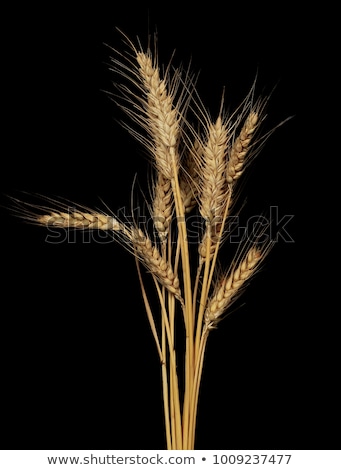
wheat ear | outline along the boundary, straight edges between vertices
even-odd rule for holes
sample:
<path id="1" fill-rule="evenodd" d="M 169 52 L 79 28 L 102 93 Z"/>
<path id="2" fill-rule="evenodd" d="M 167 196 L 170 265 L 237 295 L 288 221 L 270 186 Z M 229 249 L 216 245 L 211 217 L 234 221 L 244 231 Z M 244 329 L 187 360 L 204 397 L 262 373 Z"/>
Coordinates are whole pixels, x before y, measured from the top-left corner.
<path id="1" fill-rule="evenodd" d="M 207 327 L 214 328 L 217 324 L 223 314 L 245 285 L 246 281 L 249 280 L 264 257 L 264 252 L 256 246 L 250 248 L 243 260 L 226 275 L 217 281 L 212 296 L 209 298 L 205 314 L 205 322 Z"/>
<path id="2" fill-rule="evenodd" d="M 67 228 L 88 229 L 86 230 L 96 229 L 108 231 L 109 230 L 120 231 L 123 227 L 121 223 L 114 217 L 96 212 L 89 212 L 73 211 L 69 212 L 57 211 L 51 211 L 49 214 L 37 215 L 35 219 L 36 223 L 41 225 L 58 227 L 63 228 Z"/>
<path id="3" fill-rule="evenodd" d="M 215 123 L 210 123 L 209 125 L 207 142 L 203 147 L 200 178 L 200 205 L 199 209 L 202 216 L 208 223 L 214 223 L 214 219 L 223 212 L 224 205 L 226 198 L 227 189 L 226 180 L 226 159 L 228 139 L 227 128 L 220 115 Z"/>
<path id="4" fill-rule="evenodd" d="M 166 242 L 169 231 L 170 225 L 172 218 L 174 202 L 171 180 L 167 179 L 161 172 L 158 172 L 156 181 L 155 181 L 153 190 L 154 194 L 152 212 L 154 225 L 159 235 L 159 237 L 162 242 Z"/>
<path id="5" fill-rule="evenodd" d="M 148 132 L 151 136 L 153 140 L 152 152 L 157 170 L 163 174 L 168 179 L 172 179 L 174 175 L 173 163 L 176 162 L 176 168 L 179 168 L 179 157 L 177 148 L 178 144 L 179 130 L 179 122 L 178 109 L 174 102 L 174 93 L 167 91 L 166 79 L 161 79 L 158 68 L 154 65 L 150 54 L 142 52 L 138 52 L 136 57 L 139 67 L 138 71 L 145 93 L 146 98 L 144 104 Z"/>
<path id="6" fill-rule="evenodd" d="M 92 230 L 117 231 L 125 232 L 125 226 L 114 216 L 108 215 L 103 212 L 95 211 L 85 206 L 72 203 L 67 200 L 50 198 L 50 197 L 34 195 L 43 202 L 50 203 L 50 208 L 44 204 L 29 203 L 15 198 L 11 198 L 13 205 L 12 210 L 19 218 L 33 224 L 44 226 L 51 226 L 68 229 Z"/>
<path id="7" fill-rule="evenodd" d="M 227 126 L 220 115 L 215 123 L 209 123 L 207 143 L 203 146 L 200 175 L 200 197 L 199 209 L 202 216 L 206 222 L 206 228 L 201 242 L 199 246 L 199 252 L 202 260 L 206 259 L 207 254 L 211 258 L 220 239 L 220 234 L 226 206 L 228 199 L 228 187 L 226 179 L 228 142 L 229 140 Z"/>
<path id="8" fill-rule="evenodd" d="M 159 282 L 170 292 L 181 301 L 181 291 L 179 285 L 180 285 L 178 276 L 174 273 L 173 269 L 169 262 L 164 255 L 161 254 L 157 246 L 153 244 L 151 240 L 141 229 L 135 228 L 130 230 L 129 239 L 134 250 L 135 255 L 138 257 L 150 272 L 155 275 Z"/>
<path id="9" fill-rule="evenodd" d="M 228 162 L 226 174 L 226 178 L 228 183 L 230 184 L 234 183 L 237 179 L 239 179 L 244 170 L 246 158 L 248 153 L 250 149 L 251 140 L 256 130 L 260 120 L 259 112 L 255 110 L 252 110 L 247 117 L 243 126 L 239 134 L 233 143 L 231 149 Z"/>

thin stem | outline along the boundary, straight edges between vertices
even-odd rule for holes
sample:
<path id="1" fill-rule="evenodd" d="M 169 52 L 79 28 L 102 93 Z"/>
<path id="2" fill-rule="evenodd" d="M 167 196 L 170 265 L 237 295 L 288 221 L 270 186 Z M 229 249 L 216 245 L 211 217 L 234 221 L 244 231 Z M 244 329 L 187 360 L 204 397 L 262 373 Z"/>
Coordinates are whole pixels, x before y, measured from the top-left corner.
<path id="1" fill-rule="evenodd" d="M 172 449 L 172 442 L 175 442 L 175 437 L 173 434 L 171 437 L 171 428 L 174 429 L 173 422 L 174 417 L 171 411 L 171 416 L 172 426 L 170 426 L 170 417 L 169 413 L 170 411 L 168 387 L 167 368 L 167 364 L 166 359 L 167 355 L 166 353 L 167 349 L 166 345 L 165 324 L 163 316 L 162 317 L 162 323 L 161 328 L 162 332 L 161 339 L 163 358 L 162 365 L 162 377 L 163 399 L 164 410 L 165 424 L 165 429 L 166 435 L 167 449 L 170 450 Z"/>
<path id="2" fill-rule="evenodd" d="M 193 393 L 191 401 L 191 406 L 192 404 L 190 415 L 191 418 L 189 432 L 191 449 L 194 449 L 195 440 L 196 422 L 197 415 L 199 394 L 202 374 L 203 370 L 203 365 L 206 347 L 209 331 L 204 329 L 201 339 L 200 343 L 195 371 L 193 389 Z"/>
<path id="3" fill-rule="evenodd" d="M 186 335 L 185 380 L 185 387 L 182 424 L 183 432 L 183 449 L 187 449 L 188 436 L 190 399 L 194 374 L 194 349 L 193 332 L 194 328 L 193 323 L 192 297 L 191 284 L 191 277 L 189 253 L 186 224 L 181 195 L 178 178 L 176 165 L 173 158 L 173 172 L 172 185 L 174 197 L 181 252 L 182 267 L 184 288 L 184 297 L 185 301 L 184 310 Z"/>
<path id="4" fill-rule="evenodd" d="M 197 357 L 201 333 L 204 313 L 206 305 L 210 287 L 211 286 L 215 268 L 222 235 L 226 221 L 228 213 L 232 192 L 232 185 L 229 185 L 229 194 L 225 206 L 222 222 L 218 236 L 218 241 L 215 245 L 214 253 L 211 262 L 209 261 L 210 257 L 210 249 L 211 245 L 210 240 L 211 240 L 210 225 L 208 228 L 208 233 L 206 239 L 206 248 L 205 263 L 204 278 L 202 284 L 202 288 L 200 304 L 198 318 L 197 323 L 197 327 L 195 345 L 195 356 Z"/>
<path id="5" fill-rule="evenodd" d="M 175 401 L 176 393 L 174 389 L 176 385 L 176 382 L 174 382 L 174 374 L 170 374 L 170 412 L 172 423 L 172 433 L 173 443 L 176 443 L 176 431 L 175 410 Z M 174 344 L 174 308 L 175 304 L 174 300 L 174 296 L 168 296 L 169 322 L 170 320 L 170 331 L 172 344 Z"/>
<path id="6" fill-rule="evenodd" d="M 202 329 L 204 314 L 209 291 L 212 281 L 219 249 L 222 235 L 227 217 L 229 207 L 231 198 L 232 186 L 229 184 L 229 196 L 225 208 L 222 223 L 220 228 L 218 241 L 216 244 L 211 264 L 210 261 L 210 233 L 208 233 L 206 244 L 206 251 L 204 276 L 202 286 L 201 298 L 197 323 L 195 350 L 196 363 L 195 368 L 195 374 L 193 388 L 193 394 L 191 402 L 192 407 L 190 412 L 191 420 L 189 432 L 191 440 L 191 444 L 194 448 L 196 421 L 198 402 L 199 391 L 202 373 L 204 354 L 206 346 L 208 334 L 208 330 Z"/>
<path id="7" fill-rule="evenodd" d="M 147 315 L 158 352 L 161 364 L 163 363 L 163 355 L 158 336 L 152 312 L 148 299 L 147 295 L 145 290 L 139 263 L 137 256 L 135 256 L 135 260 L 137 268 L 138 275 L 143 298 Z"/>
<path id="8" fill-rule="evenodd" d="M 167 370 L 166 353 L 165 334 L 164 332 L 165 328 L 165 324 L 164 317 L 162 314 L 161 339 L 161 347 L 155 325 L 154 319 L 148 299 L 145 289 L 138 259 L 135 256 L 135 260 L 140 284 L 143 298 L 148 318 L 158 351 L 161 365 L 162 373 L 162 385 L 163 393 L 164 411 L 165 425 L 167 448 L 170 449 L 172 448 L 172 443 L 170 431 L 169 403 L 168 390 Z"/>
<path id="9" fill-rule="evenodd" d="M 214 253 L 212 261 L 211 269 L 209 279 L 209 285 L 211 285 L 214 273 L 214 271 L 218 254 L 219 249 L 220 247 L 221 239 L 224 229 L 225 225 L 228 215 L 228 211 L 230 207 L 230 203 L 232 195 L 232 184 L 228 184 L 229 189 L 229 193 L 225 208 L 222 222 L 219 233 L 218 243 L 216 244 Z"/>
<path id="10" fill-rule="evenodd" d="M 175 389 L 176 383 L 174 380 L 174 374 L 170 373 L 170 378 L 169 376 L 170 384 L 170 412 L 172 425 L 172 429 L 173 449 L 176 450 L 176 436 L 175 405 L 175 401 L 176 393 Z M 171 341 L 174 346 L 175 344 L 175 299 L 173 295 L 168 295 L 167 299 L 168 301 L 168 308 L 170 329 Z M 169 227 L 167 249 L 165 243 L 163 246 L 163 251 L 165 258 L 167 252 L 169 264 L 171 265 L 172 261 L 172 239 L 171 224 Z M 177 276 L 178 271 L 178 267 L 175 261 L 174 272 Z M 163 288 L 163 295 L 165 292 Z M 166 298 L 165 301 L 166 304 Z"/>
<path id="11" fill-rule="evenodd" d="M 210 225 L 208 225 L 208 231 L 206 239 L 206 254 L 204 264 L 205 264 L 204 273 L 202 284 L 201 296 L 200 301 L 198 317 L 197 322 L 196 336 L 195 343 L 195 357 L 197 361 L 200 339 L 204 314 L 208 296 L 209 288 L 210 285 L 208 281 L 209 280 L 210 260 L 211 235 Z"/>
<path id="12" fill-rule="evenodd" d="M 154 275 L 153 277 L 156 287 L 161 305 L 162 317 L 164 320 L 169 350 L 170 363 L 169 368 L 169 374 L 173 376 L 171 380 L 173 380 L 174 386 L 174 408 L 175 416 L 174 420 L 176 441 L 175 444 L 176 445 L 175 449 L 179 450 L 183 449 L 182 445 L 181 420 L 180 404 L 179 395 L 179 389 L 177 373 L 176 366 L 176 353 L 174 345 L 171 334 L 169 322 L 165 305 L 164 299 L 159 285 L 157 280 Z"/>
<path id="13" fill-rule="evenodd" d="M 194 287 L 193 292 L 193 298 L 192 302 L 194 311 L 196 311 L 196 304 L 198 292 L 200 277 L 201 272 L 203 265 L 203 263 L 200 258 L 199 266 L 198 266 L 196 275 Z"/>

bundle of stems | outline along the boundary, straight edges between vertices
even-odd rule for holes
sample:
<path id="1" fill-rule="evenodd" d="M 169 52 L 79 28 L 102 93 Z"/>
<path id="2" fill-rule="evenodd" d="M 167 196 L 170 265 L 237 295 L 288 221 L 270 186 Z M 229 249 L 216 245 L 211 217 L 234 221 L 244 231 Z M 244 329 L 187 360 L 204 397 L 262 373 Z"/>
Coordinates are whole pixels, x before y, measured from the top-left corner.
<path id="1" fill-rule="evenodd" d="M 121 78 L 115 100 L 128 116 L 131 124 L 124 124 L 130 133 L 141 142 L 148 153 L 152 164 L 151 188 L 147 206 L 154 230 L 138 220 L 121 220 L 113 214 L 63 203 L 40 206 L 27 205 L 22 214 L 27 219 L 40 225 L 88 230 L 104 230 L 112 233 L 135 257 L 141 292 L 161 366 L 166 449 L 194 449 L 199 393 L 207 341 L 211 332 L 225 316 L 258 268 L 272 246 L 263 231 L 243 238 L 227 268 L 219 257 L 221 246 L 230 238 L 229 221 L 234 214 L 240 179 L 245 169 L 259 151 L 267 136 L 259 135 L 267 98 L 255 98 L 254 84 L 240 106 L 233 113 L 227 114 L 222 100 L 217 117 L 213 119 L 198 96 L 195 77 L 181 67 L 175 68 L 170 64 L 164 68 L 159 67 L 156 47 L 143 49 L 138 40 L 136 45 L 123 36 L 129 52 L 120 53 L 116 51 L 111 63 L 113 69 Z M 195 239 L 189 236 L 189 220 L 194 216 L 200 229 Z M 155 291 L 146 288 L 145 275 L 150 275 L 155 285 Z M 183 337 L 178 333 L 182 327 Z"/>

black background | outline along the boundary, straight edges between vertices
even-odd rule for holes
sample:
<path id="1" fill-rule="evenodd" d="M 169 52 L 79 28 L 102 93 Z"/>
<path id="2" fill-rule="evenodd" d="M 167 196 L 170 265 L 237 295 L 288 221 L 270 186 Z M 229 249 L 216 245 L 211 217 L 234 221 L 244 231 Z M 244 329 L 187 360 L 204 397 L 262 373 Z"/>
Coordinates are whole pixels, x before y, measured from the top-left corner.
<path id="1" fill-rule="evenodd" d="M 1 183 L 1 206 L 10 204 L 6 196 L 23 197 L 22 191 L 66 198 L 90 206 L 100 206 L 100 197 L 114 211 L 129 206 L 131 186 L 136 172 L 140 181 L 146 178 L 148 164 L 139 145 L 116 123 L 122 116 L 105 92 L 113 91 L 112 81 L 117 79 L 107 68 L 111 52 L 105 43 L 120 51 L 122 39 L 115 27 L 119 27 L 133 40 L 137 35 L 145 45 L 148 32 L 158 31 L 160 62 L 167 63 L 175 48 L 174 64 L 192 62 L 192 70 L 199 72 L 198 91 L 213 116 L 218 110 L 224 85 L 227 105 L 236 106 L 245 97 L 258 71 L 258 91 L 275 89 L 269 104 L 266 125 L 268 130 L 289 116 L 295 116 L 273 134 L 251 170 L 245 194 L 249 214 L 268 212 L 271 205 L 278 207 L 279 216 L 294 215 L 286 229 L 294 241 L 289 244 L 280 237 L 264 266 L 239 303 L 241 308 L 224 321 L 209 339 L 199 406 L 197 449 L 255 449 L 338 448 L 338 433 L 331 430 L 338 418 L 336 375 L 339 362 L 332 311 L 322 311 L 318 303 L 322 278 L 307 265 L 307 200 L 310 195 L 306 162 L 314 157 L 302 151 L 302 130 L 310 91 L 305 84 L 314 73 L 316 62 L 316 32 L 313 14 L 299 13 L 292 4 L 228 4 L 216 7 L 208 3 L 184 9 L 183 3 L 153 6 L 146 3 L 89 2 L 87 6 L 54 5 L 13 8 L 3 14 L 3 89 L 4 112 Z M 76 234 L 72 243 L 46 243 L 46 229 L 24 224 L 2 206 L 1 246 L 2 288 L 1 341 L 1 423 L 3 448 L 102 449 L 164 449 L 159 363 L 140 295 L 134 260 L 120 245 Z"/>

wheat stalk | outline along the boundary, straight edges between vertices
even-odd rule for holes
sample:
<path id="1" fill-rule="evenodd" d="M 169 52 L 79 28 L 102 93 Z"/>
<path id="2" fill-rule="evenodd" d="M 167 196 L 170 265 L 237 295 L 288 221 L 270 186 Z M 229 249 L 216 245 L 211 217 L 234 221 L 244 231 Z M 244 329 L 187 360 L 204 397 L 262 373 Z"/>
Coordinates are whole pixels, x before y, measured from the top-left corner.
<path id="1" fill-rule="evenodd" d="M 157 236 L 153 236 L 133 218 L 133 222 L 119 220 L 118 217 L 76 205 L 56 204 L 47 199 L 53 207 L 20 203 L 17 212 L 27 221 L 41 225 L 72 229 L 103 230 L 117 234 L 119 242 L 135 256 L 142 296 L 161 365 L 166 444 L 168 449 L 193 449 L 195 445 L 196 420 L 202 371 L 208 337 L 225 315 L 229 308 L 242 292 L 273 246 L 269 241 L 264 245 L 247 243 L 239 248 L 233 262 L 224 270 L 218 260 L 222 241 L 228 239 L 226 224 L 233 211 L 236 193 L 235 187 L 250 161 L 258 152 L 266 137 L 254 139 L 264 119 L 265 99 L 253 100 L 254 86 L 241 107 L 229 116 L 224 111 L 222 102 L 218 117 L 213 121 L 194 89 L 194 83 L 190 75 L 170 66 L 161 71 L 156 53 L 149 47 L 145 50 L 125 37 L 130 52 L 118 53 L 118 58 L 113 58 L 114 70 L 129 83 L 117 85 L 122 100 L 116 102 L 139 129 L 123 124 L 128 130 L 148 151 L 154 171 L 151 186 L 151 200 L 148 204 Z M 196 208 L 204 228 L 196 250 L 199 256 L 192 256 L 188 236 L 188 215 Z M 157 305 L 152 307 L 141 267 L 154 281 Z M 184 329 L 184 353 L 177 349 L 175 335 L 179 312 L 182 316 L 181 324 Z M 187 115 L 187 110 L 191 111 L 192 123 Z"/>

